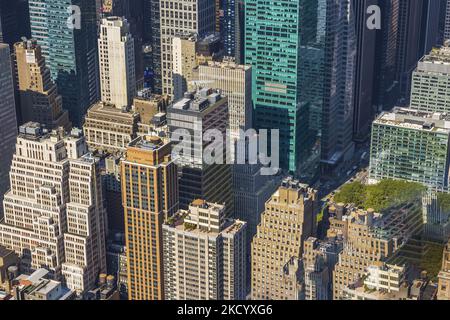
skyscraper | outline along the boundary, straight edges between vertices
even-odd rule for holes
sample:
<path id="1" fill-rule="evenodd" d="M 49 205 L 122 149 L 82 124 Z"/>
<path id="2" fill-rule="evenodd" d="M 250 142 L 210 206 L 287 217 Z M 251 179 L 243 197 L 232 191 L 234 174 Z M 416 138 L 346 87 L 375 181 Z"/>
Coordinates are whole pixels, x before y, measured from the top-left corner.
<path id="1" fill-rule="evenodd" d="M 284 180 L 281 186 L 266 203 L 266 208 L 261 218 L 261 222 L 257 229 L 257 233 L 253 239 L 251 251 L 252 257 L 252 295 L 252 299 L 259 300 L 296 300 L 303 296 L 303 272 L 300 261 L 302 256 L 304 241 L 315 234 L 316 216 L 318 205 L 318 192 L 289 178 Z"/>
<path id="2" fill-rule="evenodd" d="M 130 106 L 132 102 L 136 92 L 135 64 L 134 47 L 134 41 L 129 29 L 129 25 L 126 19 L 118 17 L 109 17 L 102 20 L 100 28 L 100 34 L 98 42 L 98 46 L 100 66 L 100 75 L 101 97 L 102 101 L 113 104 L 116 108 L 120 109 Z"/>
<path id="3" fill-rule="evenodd" d="M 103 18 L 112 17 L 120 17 L 127 21 L 129 27 L 129 31 L 132 36 L 134 44 L 134 48 L 135 64 L 134 63 L 135 71 L 135 81 L 138 87 L 142 85 L 144 73 L 144 65 L 143 45 L 145 29 L 144 19 L 146 18 L 144 0 L 111 0 L 111 9 L 106 12 L 103 11 Z"/>
<path id="4" fill-rule="evenodd" d="M 168 0 L 160 3 L 161 56 L 162 88 L 162 93 L 171 97 L 173 94 L 173 81 L 172 77 L 173 61 L 172 53 L 173 49 L 172 38 L 179 33 L 193 33 L 197 34 L 201 37 L 208 33 L 214 32 L 215 24 L 215 5 L 214 1 L 208 0 L 197 0 L 193 1 L 189 0 Z"/>
<path id="5" fill-rule="evenodd" d="M 355 11 L 355 17 L 354 21 L 356 33 L 356 61 L 354 85 L 355 84 L 353 135 L 356 141 L 362 141 L 367 140 L 370 136 L 370 126 L 375 116 L 376 112 L 373 99 L 374 95 L 373 89 L 375 76 L 376 43 L 377 29 L 368 29 L 367 24 L 368 15 L 366 10 L 371 6 L 380 4 L 378 0 L 353 0 L 353 7 Z"/>
<path id="6" fill-rule="evenodd" d="M 324 23 L 326 32 L 321 42 L 325 47 L 319 55 L 321 56 L 323 70 L 317 69 L 322 65 L 314 66 L 316 52 L 311 51 L 303 59 L 303 64 L 310 67 L 301 67 L 300 71 L 310 69 L 302 80 L 303 91 L 302 98 L 305 103 L 311 103 L 315 106 L 310 108 L 310 132 L 317 134 L 316 123 L 320 122 L 321 169 L 323 174 L 333 174 L 342 164 L 352 158 L 354 150 L 353 136 L 354 138 L 354 123 L 358 117 L 354 117 L 355 109 L 362 108 L 362 103 L 368 99 L 364 92 L 373 83 L 364 76 L 371 77 L 371 55 L 370 48 L 372 39 L 369 34 L 365 34 L 362 30 L 356 28 L 357 24 L 364 20 L 361 5 L 362 1 L 346 1 L 317 1 L 317 8 L 321 31 Z M 313 136 L 309 135 L 303 143 L 317 143 Z M 323 90 L 319 98 L 315 95 Z M 321 89 L 321 83 L 316 81 L 322 81 L 324 89 Z M 309 83 L 315 83 L 312 90 Z M 320 101 L 324 101 L 320 110 Z M 364 45 L 369 46 L 365 52 Z M 309 32 L 306 28 L 305 35 Z M 368 110 L 361 110 L 362 113 Z M 364 74 L 365 70 L 369 74 Z"/>
<path id="7" fill-rule="evenodd" d="M 232 191 L 232 177 L 231 166 L 226 163 L 226 148 L 225 139 L 227 135 L 228 121 L 228 99 L 215 90 L 208 88 L 204 88 L 192 93 L 186 93 L 184 98 L 170 105 L 167 110 L 167 122 L 172 142 L 178 145 L 188 144 L 190 155 L 174 150 L 173 155 L 179 168 L 180 207 L 185 210 L 194 199 L 203 199 L 212 203 L 225 204 L 227 215 L 231 216 L 234 209 Z M 214 130 L 218 133 L 220 132 L 224 150 L 219 154 L 214 154 L 214 163 L 205 162 L 205 148 L 217 145 L 220 141 L 212 141 L 208 143 L 205 138 L 208 130 Z"/>
<path id="8" fill-rule="evenodd" d="M 382 14 L 381 28 L 377 36 L 375 70 L 378 70 L 375 74 L 374 103 L 378 110 L 389 110 L 397 103 L 399 91 L 397 77 L 396 58 L 397 60 L 399 29 L 399 4 L 400 0 L 379 0 L 379 4 Z"/>
<path id="9" fill-rule="evenodd" d="M 11 189 L 6 194 L 3 202 L 5 217 L 0 226 L 0 243 L 20 255 L 22 271 L 26 273 L 44 267 L 48 269 L 52 277 L 56 279 L 64 278 L 70 288 L 80 294 L 94 286 L 97 274 L 105 271 L 105 233 L 106 221 L 99 175 L 98 159 L 93 158 L 87 151 L 87 147 L 80 130 L 74 128 L 68 136 L 59 131 L 45 132 L 39 124 L 29 122 L 20 128 L 10 173 Z"/>
<path id="10" fill-rule="evenodd" d="M 235 57 L 240 48 L 238 47 L 240 43 L 238 38 L 240 35 L 239 33 L 241 30 L 239 23 L 240 22 L 239 18 L 240 2 L 239 0 L 219 0 L 219 30 L 223 43 L 225 56 L 231 57 Z"/>
<path id="11" fill-rule="evenodd" d="M 20 36 L 19 31 L 17 11 L 18 1 L 0 0 L 0 43 L 6 43 L 12 46 L 15 42 L 19 41 Z"/>
<path id="12" fill-rule="evenodd" d="M 399 81 L 400 98 L 402 99 L 402 105 L 408 102 L 410 94 L 411 76 L 413 71 L 417 64 L 417 62 L 420 58 L 420 41 L 422 17 L 423 0 L 400 0 L 399 5 L 399 23 L 397 43 L 398 48 L 396 65 L 397 67 L 397 81 Z"/>
<path id="13" fill-rule="evenodd" d="M 442 7 L 444 1 L 438 0 L 424 0 L 423 8 L 422 25 L 420 44 L 420 56 L 428 54 L 432 48 L 439 44 L 440 44 L 440 34 L 439 30 L 440 16 L 442 10 L 445 11 L 446 7 Z"/>
<path id="14" fill-rule="evenodd" d="M 226 219 L 224 206 L 207 202 L 203 200 L 197 199 L 190 204 L 188 211 L 181 210 L 177 215 L 168 220 L 163 226 L 164 254 L 164 275 L 165 299 L 170 300 L 243 300 L 246 296 L 246 246 L 245 235 L 246 223 L 238 220 Z"/>
<path id="15" fill-rule="evenodd" d="M 351 149 L 352 143 L 354 59 L 356 55 L 354 42 L 355 33 L 352 1 L 303 0 L 294 2 L 287 0 L 278 1 L 248 0 L 245 6 L 245 64 L 252 65 L 253 75 L 253 94 L 256 129 L 280 129 L 280 163 L 282 168 L 299 175 L 304 180 L 311 180 L 316 175 L 320 159 L 325 167 L 333 168 Z M 279 28 L 282 20 L 283 27 Z"/>
<path id="16" fill-rule="evenodd" d="M 155 136 L 143 136 L 136 139 L 130 143 L 124 159 L 121 164 L 122 201 L 124 209 L 126 246 L 128 275 L 128 291 L 130 300 L 160 300 L 164 298 L 164 283 L 162 229 L 163 222 L 178 211 L 178 194 L 177 171 L 176 165 L 171 159 L 171 146 Z"/>
<path id="17" fill-rule="evenodd" d="M 160 0 L 144 0 L 144 40 L 143 47 L 145 72 L 144 75 L 144 81 L 153 88 L 154 92 L 159 94 L 162 92 L 161 63 L 161 41 L 160 18 Z"/>
<path id="18" fill-rule="evenodd" d="M 253 165 L 249 164 L 235 164 L 233 167 L 233 191 L 235 208 L 233 217 L 247 222 L 247 239 L 249 251 L 249 255 L 251 242 L 257 230 L 257 227 L 261 220 L 261 215 L 264 211 L 266 202 L 278 188 L 281 181 L 281 175 L 274 176 L 262 175 L 261 170 L 262 166 L 258 164 Z"/>
<path id="19" fill-rule="evenodd" d="M 446 126 L 448 115 L 440 113 L 434 113 L 402 108 L 397 108 L 390 112 L 382 113 L 373 123 L 371 145 L 369 182 L 374 183 L 386 179 L 401 179 L 421 183 L 435 190 L 446 190 L 448 186 L 450 157 L 449 150 L 450 129 Z"/>
<path id="20" fill-rule="evenodd" d="M 63 99 L 64 108 L 68 110 L 71 121 L 75 126 L 80 127 L 85 113 L 89 106 L 99 100 L 97 46 L 96 42 L 97 34 L 97 17 L 95 1 L 89 0 L 33 0 L 29 2 L 31 30 L 32 36 L 42 48 L 42 52 L 50 69 L 52 78 L 57 84 Z"/>
<path id="21" fill-rule="evenodd" d="M 8 189 L 9 185 L 9 176 L 8 176 L 15 145 L 15 141 L 17 134 L 17 127 L 15 105 L 14 87 L 13 78 L 12 65 L 10 57 L 10 48 L 8 44 L 0 43 L 0 121 L 2 124 L 0 128 L 0 134 L 2 138 L 0 144 L 1 161 L 0 164 L 0 200 L 2 200 L 4 195 Z M 3 212 L 3 208 L 0 208 L 0 213 Z"/>
<path id="22" fill-rule="evenodd" d="M 106 236 L 107 230 L 106 211 L 101 180 L 99 160 L 88 153 L 70 162 L 68 182 L 70 193 L 70 201 L 67 205 L 66 213 L 67 225 L 67 230 L 64 234 L 64 246 L 65 260 L 62 266 L 62 274 L 68 287 L 79 293 L 83 293 L 88 290 L 93 289 L 97 282 L 99 273 L 106 272 Z M 77 148 L 81 149 L 77 140 L 71 139 L 66 141 L 69 157 Z"/>
<path id="23" fill-rule="evenodd" d="M 282 175 L 272 176 L 262 174 L 262 166 L 259 164 L 252 165 L 248 164 L 235 164 L 232 166 L 233 184 L 234 208 L 233 217 L 241 220 L 247 222 L 246 232 L 247 254 L 247 287 L 249 292 L 251 285 L 251 242 L 257 231 L 257 227 L 261 220 L 261 216 L 265 208 L 265 203 L 278 188 L 282 178 Z"/>
<path id="24" fill-rule="evenodd" d="M 45 125 L 47 129 L 51 130 L 60 127 L 68 130 L 71 126 L 67 111 L 63 109 L 63 98 L 59 95 L 57 85 L 50 79 L 50 70 L 47 68 L 46 61 L 42 54 L 41 47 L 37 44 L 35 40 L 26 40 L 15 44 L 15 51 L 20 99 L 20 105 L 21 117 L 24 122 L 33 121 Z"/>
<path id="25" fill-rule="evenodd" d="M 219 89 L 223 95 L 228 96 L 229 114 L 229 125 L 231 142 L 232 144 L 230 150 L 232 159 L 234 159 L 234 142 L 238 140 L 240 136 L 240 129 L 245 131 L 252 128 L 252 118 L 253 114 L 252 101 L 252 73 L 251 66 L 245 65 L 239 65 L 232 59 L 225 58 L 222 62 L 217 62 L 211 61 L 198 67 L 198 77 L 200 81 L 208 82 L 209 86 Z"/>
<path id="26" fill-rule="evenodd" d="M 261 129 L 280 129 L 280 163 L 282 168 L 295 172 L 297 169 L 300 156 L 299 152 L 301 135 L 300 131 L 302 114 L 299 96 L 301 88 L 298 76 L 300 71 L 299 50 L 301 45 L 299 33 L 302 27 L 313 23 L 311 21 L 300 23 L 301 1 L 294 2 L 286 0 L 278 1 L 250 0 L 246 2 L 245 15 L 245 64 L 252 65 L 253 75 L 253 92 L 256 126 Z M 283 21 L 283 29 L 278 27 L 279 21 Z M 305 18 L 313 20 L 312 13 L 308 18 L 305 13 Z"/>

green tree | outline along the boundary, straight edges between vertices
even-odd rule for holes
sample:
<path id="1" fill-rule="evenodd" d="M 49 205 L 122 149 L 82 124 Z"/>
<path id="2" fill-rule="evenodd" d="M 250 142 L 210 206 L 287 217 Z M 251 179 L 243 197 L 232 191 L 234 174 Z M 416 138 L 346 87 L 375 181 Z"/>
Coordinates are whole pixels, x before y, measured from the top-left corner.
<path id="1" fill-rule="evenodd" d="M 365 187 L 362 183 L 358 182 L 352 182 L 354 183 L 347 184 L 342 187 L 339 193 L 335 194 L 334 201 L 338 203 L 340 202 L 345 203 L 352 203 L 358 206 L 362 206 L 364 204 L 365 200 Z"/>

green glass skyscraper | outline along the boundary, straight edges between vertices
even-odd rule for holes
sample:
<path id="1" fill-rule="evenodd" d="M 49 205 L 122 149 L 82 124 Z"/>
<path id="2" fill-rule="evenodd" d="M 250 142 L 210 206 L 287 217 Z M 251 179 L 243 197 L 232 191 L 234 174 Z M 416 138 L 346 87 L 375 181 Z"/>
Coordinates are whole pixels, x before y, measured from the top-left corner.
<path id="1" fill-rule="evenodd" d="M 307 156 L 305 141 L 308 129 L 308 114 L 309 104 L 300 102 L 301 82 L 299 77 L 300 69 L 300 54 L 301 40 L 305 42 L 314 38 L 313 33 L 308 39 L 302 39 L 301 34 L 303 26 L 311 26 L 316 22 L 317 15 L 311 14 L 310 18 L 315 21 L 302 21 L 302 18 L 307 18 L 307 14 L 301 14 L 301 7 L 308 1 L 298 0 L 247 0 L 245 4 L 245 16 L 246 27 L 245 38 L 245 63 L 253 66 L 253 96 L 255 112 L 255 122 L 258 129 L 280 129 L 280 164 L 283 169 L 296 173 L 301 157 Z"/>
<path id="2" fill-rule="evenodd" d="M 86 111 L 90 105 L 99 99 L 99 88 L 97 54 L 97 19 L 95 1 L 89 0 L 33 0 L 29 2 L 31 31 L 32 36 L 41 45 L 47 64 L 51 71 L 52 79 L 57 83 L 59 91 L 63 98 L 63 107 L 69 111 L 69 116 L 74 126 L 80 126 Z"/>
<path id="3" fill-rule="evenodd" d="M 317 173 L 320 163 L 325 171 L 332 170 L 352 151 L 353 92 L 354 82 L 355 55 L 354 46 L 355 36 L 352 1 L 346 0 L 340 1 L 318 0 L 246 0 L 245 5 L 245 63 L 253 66 L 253 98 L 256 129 L 280 129 L 280 163 L 282 168 L 289 171 L 305 181 L 312 180 Z"/>

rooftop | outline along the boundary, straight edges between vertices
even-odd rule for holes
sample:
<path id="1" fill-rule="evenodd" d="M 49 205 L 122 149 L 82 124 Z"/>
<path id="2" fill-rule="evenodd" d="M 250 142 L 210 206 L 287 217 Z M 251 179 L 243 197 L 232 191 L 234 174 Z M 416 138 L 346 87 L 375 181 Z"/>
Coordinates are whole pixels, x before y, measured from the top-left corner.
<path id="1" fill-rule="evenodd" d="M 450 133 L 450 115 L 446 113 L 429 112 L 406 108 L 396 107 L 390 112 L 384 112 L 373 122 L 377 124 L 387 125 L 424 131 L 443 133 Z"/>
<path id="2" fill-rule="evenodd" d="M 147 151 L 151 151 L 156 150 L 162 147 L 164 144 L 163 140 L 160 137 L 152 135 L 144 135 L 146 136 L 141 136 L 132 141 L 129 145 L 131 147 L 142 149 Z"/>
<path id="3" fill-rule="evenodd" d="M 98 102 L 89 108 L 87 112 L 86 118 L 91 119 L 93 118 L 97 120 L 110 121 L 112 120 L 116 122 L 133 122 L 139 115 L 130 109 L 128 108 L 118 108 L 113 104 L 105 102 Z"/>
<path id="4" fill-rule="evenodd" d="M 227 69 L 237 69 L 246 71 L 251 69 L 251 65 L 241 65 L 236 63 L 234 59 L 226 57 L 221 61 L 208 61 L 206 65 L 210 67 L 213 67 Z"/>
<path id="5" fill-rule="evenodd" d="M 193 92 L 186 92 L 183 98 L 172 104 L 169 108 L 169 114 L 172 109 L 200 112 L 205 110 L 209 107 L 216 104 L 218 102 L 223 98 L 221 94 L 216 90 L 209 88 L 203 88 Z"/>

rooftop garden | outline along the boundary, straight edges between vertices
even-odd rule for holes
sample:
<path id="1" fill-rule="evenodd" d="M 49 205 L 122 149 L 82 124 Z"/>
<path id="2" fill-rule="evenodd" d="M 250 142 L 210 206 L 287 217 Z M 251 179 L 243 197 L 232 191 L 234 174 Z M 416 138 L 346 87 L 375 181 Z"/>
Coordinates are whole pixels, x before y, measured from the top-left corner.
<path id="1" fill-rule="evenodd" d="M 364 185 L 359 182 L 355 182 L 344 185 L 338 193 L 334 197 L 334 202 L 339 203 L 351 203 L 363 209 L 373 208 L 377 212 L 384 210 L 397 204 L 413 201 L 420 198 L 422 194 L 426 189 L 422 184 L 400 180 L 394 180 L 388 179 L 382 181 L 375 185 Z M 450 196 L 448 202 L 450 207 Z"/>

